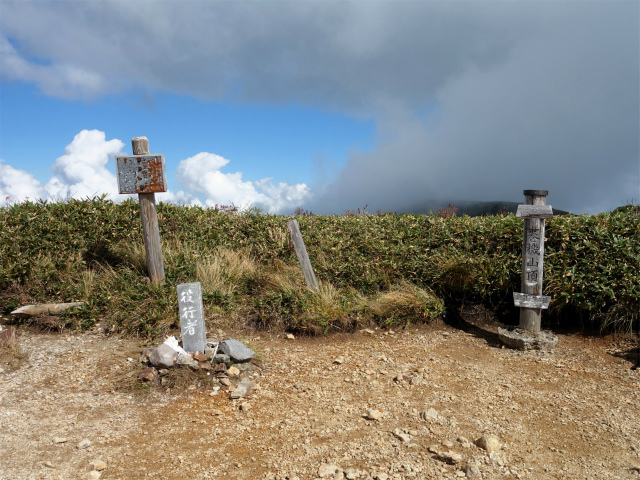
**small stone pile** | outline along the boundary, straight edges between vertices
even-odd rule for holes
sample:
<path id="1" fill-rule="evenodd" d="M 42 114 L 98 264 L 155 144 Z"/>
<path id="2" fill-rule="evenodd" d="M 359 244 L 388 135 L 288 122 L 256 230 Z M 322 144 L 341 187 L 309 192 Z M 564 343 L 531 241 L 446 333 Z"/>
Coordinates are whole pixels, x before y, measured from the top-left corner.
<path id="1" fill-rule="evenodd" d="M 232 399 L 244 398 L 252 391 L 253 384 L 245 374 L 251 371 L 253 367 L 250 361 L 256 353 L 237 340 L 230 338 L 219 343 L 208 339 L 206 348 L 204 352 L 186 353 L 179 347 L 175 348 L 167 342 L 155 347 L 145 349 L 141 354 L 139 362 L 147 366 L 138 373 L 138 378 L 153 386 L 162 385 L 164 378 L 170 373 L 172 368 L 185 368 L 195 372 L 202 371 L 214 376 L 220 384 L 229 388 Z M 221 387 L 217 386 L 213 388 L 215 393 Z"/>

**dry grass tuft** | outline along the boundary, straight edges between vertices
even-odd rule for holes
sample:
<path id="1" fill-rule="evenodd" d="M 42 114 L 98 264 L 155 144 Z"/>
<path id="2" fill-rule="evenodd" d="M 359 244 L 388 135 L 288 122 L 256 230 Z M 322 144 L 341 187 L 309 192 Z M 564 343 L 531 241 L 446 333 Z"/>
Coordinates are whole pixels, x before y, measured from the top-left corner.
<path id="1" fill-rule="evenodd" d="M 444 312 L 444 303 L 432 293 L 408 282 L 404 282 L 392 287 L 389 291 L 382 293 L 376 298 L 368 304 L 368 309 L 373 315 L 382 319 L 388 324 L 393 324 L 402 322 L 423 322 L 439 316 Z"/>
<path id="2" fill-rule="evenodd" d="M 87 269 L 81 272 L 81 289 L 83 301 L 88 302 L 94 289 L 95 285 L 95 277 L 96 275 L 94 271 L 89 269 Z"/>
<path id="3" fill-rule="evenodd" d="M 15 327 L 11 326 L 1 331 L 0 332 L 0 364 L 7 364 L 12 369 L 16 368 L 22 364 L 28 357 L 18 344 Z"/>
<path id="4" fill-rule="evenodd" d="M 147 273 L 146 251 L 143 243 L 133 242 L 129 243 L 127 242 L 118 244 L 114 249 L 117 254 L 124 258 L 126 264 L 136 272 L 142 275 L 146 275 Z"/>
<path id="5" fill-rule="evenodd" d="M 264 269 L 262 273 L 263 281 L 263 288 L 266 290 L 292 292 L 296 290 L 306 288 L 306 286 L 303 275 L 299 267 L 285 264 L 281 262 L 277 262 L 269 269 Z"/>
<path id="6" fill-rule="evenodd" d="M 255 274 L 258 269 L 255 261 L 248 255 L 242 252 L 221 248 L 216 251 L 212 258 L 205 260 L 200 260 L 196 262 L 196 274 L 198 281 L 200 281 L 204 290 L 211 292 L 218 291 L 223 294 L 228 295 L 236 294 L 246 278 Z"/>

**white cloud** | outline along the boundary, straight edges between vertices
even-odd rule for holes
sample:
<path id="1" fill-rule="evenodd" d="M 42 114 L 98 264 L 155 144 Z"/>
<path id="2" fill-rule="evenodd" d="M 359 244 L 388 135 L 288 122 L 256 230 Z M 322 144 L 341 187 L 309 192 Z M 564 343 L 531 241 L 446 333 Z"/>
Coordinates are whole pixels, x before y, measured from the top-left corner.
<path id="1" fill-rule="evenodd" d="M 7 204 L 29 200 L 34 201 L 45 197 L 43 186 L 35 177 L 26 171 L 17 169 L 9 165 L 3 164 L 4 160 L 0 159 L 0 205 Z"/>
<path id="2" fill-rule="evenodd" d="M 47 95 L 65 98 L 91 98 L 101 93 L 105 93 L 110 90 L 109 84 L 101 74 L 76 65 L 64 63 L 58 63 L 51 65 L 41 65 L 22 58 L 7 39 L 0 37 L 0 70 L 2 80 L 21 80 L 35 83 Z"/>
<path id="3" fill-rule="evenodd" d="M 106 141 L 104 132 L 96 130 L 82 130 L 65 149 L 66 154 L 58 158 L 52 167 L 54 175 L 44 187 L 49 198 L 56 199 L 63 199 L 70 197 L 82 199 L 106 193 L 110 199 L 115 199 L 118 194 L 117 181 L 115 175 L 107 169 L 107 165 L 113 155 L 121 153 L 124 143 L 117 139 Z"/>
<path id="4" fill-rule="evenodd" d="M 54 174 L 44 185 L 28 172 L 0 163 L 0 199 L 10 196 L 9 203 L 40 199 L 54 201 L 60 201 L 69 198 L 83 199 L 105 194 L 111 199 L 120 200 L 125 197 L 118 194 L 116 176 L 106 168 L 111 156 L 121 153 L 124 143 L 117 139 L 106 141 L 104 132 L 96 130 L 82 130 L 65 149 L 65 154 L 58 158 L 52 166 Z"/>
<path id="5" fill-rule="evenodd" d="M 287 209 L 292 209 L 310 197 L 310 189 L 304 184 L 290 185 L 286 183 L 272 184 L 269 178 L 254 182 L 248 181 L 242 181 L 242 172 L 224 173 L 219 170 L 228 165 L 229 160 L 215 154 L 204 152 L 180 161 L 177 171 L 177 177 L 183 188 L 203 197 L 205 206 L 226 205 L 233 204 L 242 208 L 255 206 L 269 212 L 281 212 Z"/>
<path id="6" fill-rule="evenodd" d="M 82 130 L 65 149 L 65 154 L 58 158 L 52 166 L 54 174 L 44 185 L 29 173 L 0 162 L 0 199 L 10 197 L 8 203 L 24 201 L 27 197 L 31 200 L 42 199 L 58 201 L 70 198 L 83 199 L 105 194 L 114 201 L 123 201 L 128 196 L 119 194 L 116 177 L 107 167 L 113 164 L 113 156 L 121 154 L 124 143 L 118 139 L 106 140 L 105 133 L 97 130 Z M 229 164 L 229 160 L 215 154 L 202 152 L 180 162 L 176 175 L 184 190 L 156 193 L 156 201 L 161 202 L 212 207 L 216 205 L 235 205 L 242 208 L 254 206 L 273 213 L 291 210 L 310 198 L 310 189 L 304 184 L 290 185 L 286 183 L 273 184 L 269 178 L 254 182 L 242 180 L 242 172 L 224 173 L 220 170 Z"/>

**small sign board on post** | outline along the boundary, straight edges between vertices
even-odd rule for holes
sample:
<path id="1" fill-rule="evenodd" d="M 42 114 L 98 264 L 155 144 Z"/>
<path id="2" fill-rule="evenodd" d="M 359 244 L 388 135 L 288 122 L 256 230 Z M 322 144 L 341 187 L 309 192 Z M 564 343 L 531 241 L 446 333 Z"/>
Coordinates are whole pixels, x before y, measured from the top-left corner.
<path id="1" fill-rule="evenodd" d="M 120 194 L 150 193 L 167 192 L 167 187 L 164 158 L 163 154 L 156 154 L 152 155 L 116 156 L 116 167 L 119 190 Z"/>
<path id="2" fill-rule="evenodd" d="M 198 282 L 194 283 L 178 284 L 177 290 L 183 346 L 184 350 L 192 354 L 197 351 L 204 352 L 206 345 L 206 330 L 204 318 L 201 288 L 201 284 Z"/>

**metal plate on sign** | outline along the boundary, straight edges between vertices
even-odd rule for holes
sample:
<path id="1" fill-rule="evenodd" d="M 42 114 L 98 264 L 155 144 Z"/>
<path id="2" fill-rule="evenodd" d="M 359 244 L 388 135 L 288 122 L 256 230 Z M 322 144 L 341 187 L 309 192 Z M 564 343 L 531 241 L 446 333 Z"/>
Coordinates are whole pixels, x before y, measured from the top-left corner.
<path id="1" fill-rule="evenodd" d="M 167 191 L 164 158 L 162 154 L 147 155 L 119 156 L 115 157 L 119 191 L 120 194 L 149 193 L 163 192 Z"/>
<path id="2" fill-rule="evenodd" d="M 550 296 L 533 295 L 514 292 L 514 303 L 516 307 L 532 308 L 541 309 L 548 309 L 551 300 Z"/>

